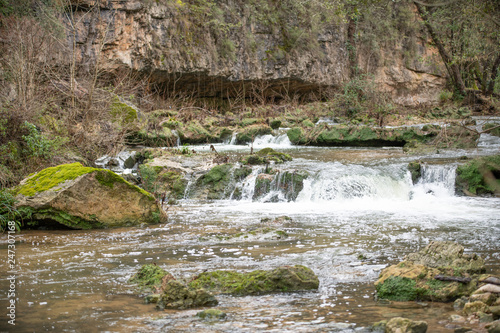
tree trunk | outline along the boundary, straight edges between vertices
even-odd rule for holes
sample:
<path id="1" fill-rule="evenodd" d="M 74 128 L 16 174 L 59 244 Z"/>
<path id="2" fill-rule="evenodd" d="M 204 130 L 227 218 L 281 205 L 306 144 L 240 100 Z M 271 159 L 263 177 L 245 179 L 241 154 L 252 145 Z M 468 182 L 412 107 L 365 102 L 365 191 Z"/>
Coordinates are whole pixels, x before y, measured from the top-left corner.
<path id="1" fill-rule="evenodd" d="M 466 90 L 465 85 L 462 79 L 460 70 L 457 64 L 452 62 L 450 56 L 444 47 L 439 37 L 434 30 L 429 20 L 428 14 L 424 7 L 418 2 L 414 1 L 416 7 L 420 16 L 424 22 L 425 25 L 433 41 L 437 47 L 440 55 L 445 65 L 452 80 L 455 90 L 464 96 L 466 94 Z"/>
<path id="2" fill-rule="evenodd" d="M 499 54 L 496 59 L 493 65 L 491 73 L 491 77 L 489 82 L 487 92 L 486 90 L 487 95 L 492 95 L 494 91 L 495 82 L 497 78 L 498 72 L 500 65 L 500 54 Z"/>
<path id="3" fill-rule="evenodd" d="M 349 63 L 350 76 L 351 78 L 355 77 L 357 73 L 356 64 L 357 63 L 356 46 L 355 36 L 356 32 L 356 21 L 354 18 L 350 17 L 349 18 L 347 30 L 347 37 L 348 43 L 347 47 Z"/>

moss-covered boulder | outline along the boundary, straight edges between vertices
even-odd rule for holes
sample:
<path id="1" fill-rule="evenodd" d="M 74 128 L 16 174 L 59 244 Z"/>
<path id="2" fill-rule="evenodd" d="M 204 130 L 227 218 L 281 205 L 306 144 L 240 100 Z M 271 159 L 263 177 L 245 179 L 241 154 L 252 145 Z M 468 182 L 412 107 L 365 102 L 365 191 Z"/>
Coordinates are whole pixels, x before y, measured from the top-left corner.
<path id="1" fill-rule="evenodd" d="M 189 197 L 193 198 L 213 200 L 225 199 L 230 198 L 232 194 L 235 195 L 237 183 L 246 178 L 253 170 L 247 166 L 235 167 L 233 164 L 227 163 L 225 164 L 217 165 L 206 171 L 198 178 L 194 186 L 190 190 Z"/>
<path id="2" fill-rule="evenodd" d="M 245 165 L 245 164 L 252 165 L 258 165 L 274 163 L 282 163 L 287 161 L 291 161 L 292 159 L 290 155 L 284 153 L 278 152 L 271 148 L 266 148 L 259 150 L 256 154 L 244 156 L 241 160 L 241 163 Z"/>
<path id="3" fill-rule="evenodd" d="M 388 267 L 381 271 L 379 278 L 375 284 L 378 298 L 401 301 L 425 300 L 443 302 L 451 302 L 463 296 L 468 296 L 477 289 L 479 276 L 471 274 L 484 271 L 484 260 L 476 255 L 469 255 L 463 254 L 463 246 L 452 242 L 431 242 L 427 247 L 417 253 L 409 254 L 403 262 Z M 461 281 L 454 281 L 453 278 L 469 278 Z M 449 279 L 435 279 L 439 276 L 451 277 Z"/>
<path id="4" fill-rule="evenodd" d="M 136 186 L 131 184 L 110 170 L 87 167 L 83 166 L 79 163 L 61 165 L 45 169 L 28 177 L 16 188 L 17 207 L 24 207 L 32 212 L 33 219 L 38 222 L 40 226 L 59 224 L 74 229 L 85 229 L 139 225 L 145 223 L 158 223 L 165 217 L 164 212 L 159 208 L 153 195 Z"/>
<path id="5" fill-rule="evenodd" d="M 493 155 L 474 159 L 458 167 L 456 173 L 456 188 L 457 192 L 467 195 L 491 195 L 500 196 L 500 155 Z"/>
<path id="6" fill-rule="evenodd" d="M 389 320 L 385 327 L 385 333 L 426 333 L 428 326 L 426 322 L 422 321 L 413 321 L 409 319 L 400 317 L 396 317 Z"/>
<path id="7" fill-rule="evenodd" d="M 202 288 L 193 288 L 184 284 L 177 280 L 170 280 L 162 286 L 162 291 L 158 302 L 157 307 L 161 309 L 185 309 L 206 306 L 214 306 L 218 304 L 218 302 L 214 296 Z"/>
<path id="8" fill-rule="evenodd" d="M 196 192 L 202 192 L 206 195 L 206 199 L 223 199 L 227 197 L 230 193 L 229 185 L 232 179 L 231 172 L 233 168 L 233 164 L 223 164 L 212 167 L 207 173 L 203 175 L 197 180 L 196 185 Z"/>
<path id="9" fill-rule="evenodd" d="M 319 286 L 319 280 L 312 270 L 304 266 L 298 265 L 293 266 L 282 266 L 270 271 L 258 270 L 245 273 L 230 270 L 224 271 L 220 270 L 211 272 L 202 273 L 189 283 L 189 286 L 196 288 L 204 288 L 211 291 L 236 295 L 251 295 L 278 292 L 289 292 L 311 290 L 316 290 Z"/>
<path id="10" fill-rule="evenodd" d="M 159 194 L 165 194 L 165 197 L 169 199 L 180 199 L 184 198 L 186 188 L 188 181 L 184 176 L 184 172 L 176 168 L 169 167 L 168 165 L 161 166 L 163 165 L 147 164 L 139 165 L 139 172 L 141 179 L 144 188 L 152 193 Z"/>
<path id="11" fill-rule="evenodd" d="M 213 295 L 202 289 L 198 288 L 192 288 L 174 278 L 174 276 L 164 270 L 160 267 L 154 264 L 147 264 L 142 266 L 136 274 L 129 279 L 129 282 L 137 285 L 141 291 L 147 290 L 151 291 L 145 298 L 146 303 L 156 303 L 158 308 L 163 309 L 185 309 L 206 306 L 216 306 L 218 302 Z"/>

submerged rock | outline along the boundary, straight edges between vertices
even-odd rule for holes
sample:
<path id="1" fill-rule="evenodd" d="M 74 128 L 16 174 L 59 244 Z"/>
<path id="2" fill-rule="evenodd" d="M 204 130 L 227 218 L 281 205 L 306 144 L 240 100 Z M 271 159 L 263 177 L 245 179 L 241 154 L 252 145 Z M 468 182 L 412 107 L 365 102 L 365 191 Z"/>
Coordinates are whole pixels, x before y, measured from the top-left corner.
<path id="1" fill-rule="evenodd" d="M 209 320 L 214 319 L 223 319 L 227 317 L 226 313 L 220 310 L 214 309 L 208 309 L 197 313 L 196 316 L 202 319 L 207 319 Z"/>
<path id="2" fill-rule="evenodd" d="M 413 321 L 409 319 L 400 317 L 396 317 L 389 320 L 386 325 L 385 333 L 426 333 L 428 326 L 426 322 L 422 321 Z"/>
<path id="3" fill-rule="evenodd" d="M 38 221 L 40 226 L 57 223 L 73 229 L 85 229 L 139 225 L 143 223 L 158 223 L 165 217 L 165 213 L 159 208 L 153 195 L 136 186 L 131 184 L 110 170 L 87 167 L 83 166 L 79 163 L 61 165 L 45 169 L 24 179 L 16 189 L 17 195 L 17 207 L 25 207 L 32 211 L 34 220 Z"/>
<path id="4" fill-rule="evenodd" d="M 212 291 L 237 295 L 242 296 L 278 292 L 289 292 L 311 290 L 316 290 L 319 286 L 319 280 L 312 270 L 304 266 L 298 265 L 293 266 L 283 266 L 269 271 L 259 270 L 243 273 L 229 270 L 225 271 L 220 270 L 211 272 L 202 273 L 190 282 L 188 285 L 194 288 L 205 288 Z"/>
<path id="5" fill-rule="evenodd" d="M 462 276 L 470 277 L 470 274 L 484 271 L 484 260 L 476 255 L 469 255 L 463 254 L 464 249 L 461 245 L 451 242 L 433 242 L 417 253 L 409 254 L 404 261 L 386 268 L 381 272 L 379 279 L 375 284 L 378 298 L 400 301 L 427 300 L 433 301 L 448 302 L 464 296 L 469 296 L 477 287 L 479 276 L 474 276 L 470 279 L 460 279 L 464 282 L 451 281 Z M 440 279 L 436 279 L 437 275 L 444 276 L 450 276 L 450 281 Z"/>

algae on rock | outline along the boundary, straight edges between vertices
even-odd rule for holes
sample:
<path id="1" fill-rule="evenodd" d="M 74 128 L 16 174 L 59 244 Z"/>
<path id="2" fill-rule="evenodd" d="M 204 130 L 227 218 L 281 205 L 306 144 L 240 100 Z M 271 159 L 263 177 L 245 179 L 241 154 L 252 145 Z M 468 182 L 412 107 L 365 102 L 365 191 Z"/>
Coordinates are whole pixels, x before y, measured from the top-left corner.
<path id="1" fill-rule="evenodd" d="M 468 255 L 463 253 L 464 249 L 461 245 L 453 242 L 433 242 L 417 253 L 410 254 L 399 264 L 390 266 L 381 271 L 379 278 L 375 284 L 378 298 L 401 301 L 426 300 L 444 302 L 449 302 L 464 296 L 468 296 L 477 288 L 478 277 L 470 274 L 483 272 L 485 268 L 483 259 L 475 255 Z M 435 279 L 437 275 L 471 277 L 470 282 L 463 283 L 455 281 L 444 281 Z"/>
<path id="2" fill-rule="evenodd" d="M 293 266 L 282 266 L 270 271 L 258 270 L 244 273 L 228 270 L 221 270 L 210 272 L 201 273 L 189 283 L 189 286 L 196 288 L 205 288 L 212 291 L 237 295 L 242 296 L 278 292 L 290 292 L 297 291 L 314 290 L 319 287 L 319 280 L 312 270 L 304 266 L 298 265 Z"/>

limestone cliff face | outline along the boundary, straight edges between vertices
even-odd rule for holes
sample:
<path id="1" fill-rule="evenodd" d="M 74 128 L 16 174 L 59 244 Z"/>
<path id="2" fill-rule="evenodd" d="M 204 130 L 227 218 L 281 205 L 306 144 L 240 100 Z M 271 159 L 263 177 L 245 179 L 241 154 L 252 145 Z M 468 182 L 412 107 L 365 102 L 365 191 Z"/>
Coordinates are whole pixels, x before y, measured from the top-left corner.
<path id="1" fill-rule="evenodd" d="M 275 14 L 280 8 L 273 8 L 270 1 L 268 7 L 254 8 L 244 1 L 226 0 L 217 2 L 216 8 L 212 6 L 210 15 L 203 11 L 204 7 L 192 7 L 179 0 L 140 1 L 136 0 L 102 0 L 98 9 L 92 0 L 73 0 L 75 4 L 73 18 L 74 34 L 68 36 L 70 42 L 75 35 L 80 60 L 84 63 L 92 63 L 100 56 L 100 65 L 106 69 L 129 68 L 149 75 L 150 80 L 166 92 L 191 94 L 200 97 L 222 97 L 258 94 L 268 97 L 278 97 L 284 94 L 317 94 L 329 87 L 338 87 L 349 79 L 349 61 L 346 24 L 342 19 L 330 20 L 320 12 L 310 17 L 322 16 L 320 30 L 306 20 L 301 23 L 301 13 L 294 13 L 293 9 L 283 15 Z M 406 62 L 398 50 L 384 52 L 385 59 L 374 65 L 370 63 L 370 55 L 358 55 L 359 67 L 367 67 L 369 73 L 373 73 L 382 90 L 390 92 L 396 101 L 403 104 L 429 103 L 435 99 L 436 91 L 445 82 L 441 72 L 422 65 Z M 420 51 L 423 60 L 431 53 L 424 42 Z"/>

